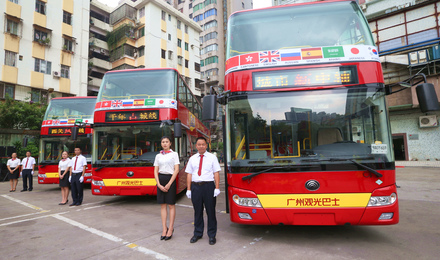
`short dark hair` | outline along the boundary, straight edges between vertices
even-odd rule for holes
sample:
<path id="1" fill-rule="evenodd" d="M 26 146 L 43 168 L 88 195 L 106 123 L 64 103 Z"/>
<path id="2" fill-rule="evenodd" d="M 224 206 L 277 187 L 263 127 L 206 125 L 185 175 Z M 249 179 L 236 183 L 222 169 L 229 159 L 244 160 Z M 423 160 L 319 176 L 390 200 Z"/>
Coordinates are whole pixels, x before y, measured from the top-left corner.
<path id="1" fill-rule="evenodd" d="M 206 144 L 208 144 L 207 139 L 205 137 L 201 136 L 199 137 L 197 137 L 196 142 L 196 144 L 198 140 L 204 140 Z"/>
<path id="2" fill-rule="evenodd" d="M 31 151 L 29 150 L 27 150 L 26 153 L 28 152 L 31 153 Z"/>
<path id="3" fill-rule="evenodd" d="M 167 136 L 163 136 L 160 141 L 162 141 L 163 139 L 167 139 L 171 142 L 169 143 L 172 143 L 171 138 Z"/>
<path id="4" fill-rule="evenodd" d="M 79 147 L 75 147 L 74 149 L 78 149 L 77 148 L 81 151 L 83 150 Z"/>

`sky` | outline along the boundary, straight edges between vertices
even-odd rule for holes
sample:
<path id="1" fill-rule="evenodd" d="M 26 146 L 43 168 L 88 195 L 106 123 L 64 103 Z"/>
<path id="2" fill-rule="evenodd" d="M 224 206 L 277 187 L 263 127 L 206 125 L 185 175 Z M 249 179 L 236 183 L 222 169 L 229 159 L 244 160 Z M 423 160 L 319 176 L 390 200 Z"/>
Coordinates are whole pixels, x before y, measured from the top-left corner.
<path id="1" fill-rule="evenodd" d="M 271 6 L 272 2 L 272 0 L 253 0 L 254 9 L 259 8 Z M 98 0 L 98 1 L 107 5 L 111 7 L 116 7 L 119 1 L 120 0 Z"/>

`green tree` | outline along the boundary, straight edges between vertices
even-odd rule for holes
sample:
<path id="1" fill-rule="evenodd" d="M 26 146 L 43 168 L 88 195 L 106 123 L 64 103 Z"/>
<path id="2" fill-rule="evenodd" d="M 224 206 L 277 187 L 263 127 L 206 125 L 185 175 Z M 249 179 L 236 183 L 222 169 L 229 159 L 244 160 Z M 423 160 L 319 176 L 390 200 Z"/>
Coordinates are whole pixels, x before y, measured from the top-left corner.
<path id="1" fill-rule="evenodd" d="M 13 129 L 21 129 L 40 130 L 47 106 L 47 105 L 36 102 L 26 102 L 15 100 L 11 98 L 7 97 L 5 102 L 0 102 L 0 128 Z"/>
<path id="2" fill-rule="evenodd" d="M 26 147 L 22 147 L 22 142 L 20 141 L 15 142 L 13 145 L 14 145 L 16 149 L 17 155 L 19 158 L 23 158 L 26 157 L 26 151 L 30 151 L 31 152 L 31 156 L 36 157 L 38 157 L 39 153 L 39 139 L 37 138 L 31 138 L 27 144 L 27 146 Z"/>

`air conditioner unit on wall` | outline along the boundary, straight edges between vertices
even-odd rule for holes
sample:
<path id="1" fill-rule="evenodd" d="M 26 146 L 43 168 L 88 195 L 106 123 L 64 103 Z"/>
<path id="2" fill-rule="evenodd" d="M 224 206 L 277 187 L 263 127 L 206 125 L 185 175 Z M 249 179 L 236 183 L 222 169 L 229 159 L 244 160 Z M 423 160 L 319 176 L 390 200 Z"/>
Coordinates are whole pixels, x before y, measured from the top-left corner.
<path id="1" fill-rule="evenodd" d="M 55 78 L 59 78 L 60 76 L 60 72 L 58 71 L 53 71 L 53 77 Z"/>
<path id="2" fill-rule="evenodd" d="M 438 125 L 437 116 L 435 115 L 428 115 L 424 116 L 420 116 L 419 119 L 419 126 L 420 128 L 433 127 L 437 127 Z"/>

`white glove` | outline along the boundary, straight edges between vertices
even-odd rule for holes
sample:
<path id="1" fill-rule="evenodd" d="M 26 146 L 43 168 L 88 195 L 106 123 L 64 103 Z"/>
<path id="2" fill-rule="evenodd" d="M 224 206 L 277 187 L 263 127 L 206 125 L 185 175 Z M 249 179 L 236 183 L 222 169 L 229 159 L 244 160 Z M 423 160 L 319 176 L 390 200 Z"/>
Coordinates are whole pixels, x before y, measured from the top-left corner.
<path id="1" fill-rule="evenodd" d="M 20 178 L 22 176 L 22 172 L 20 172 Z"/>
<path id="2" fill-rule="evenodd" d="M 220 193 L 220 189 L 215 189 L 214 192 L 214 197 L 217 197 Z"/>
<path id="3" fill-rule="evenodd" d="M 72 176 L 69 176 L 69 183 L 71 183 L 71 180 Z"/>
<path id="4" fill-rule="evenodd" d="M 83 183 L 84 179 L 84 177 L 82 175 L 79 179 L 80 183 Z"/>
<path id="5" fill-rule="evenodd" d="M 32 171 L 31 174 L 32 176 L 34 173 L 34 171 Z"/>
<path id="6" fill-rule="evenodd" d="M 191 190 L 187 190 L 186 192 L 186 196 L 190 199 L 191 199 Z"/>

